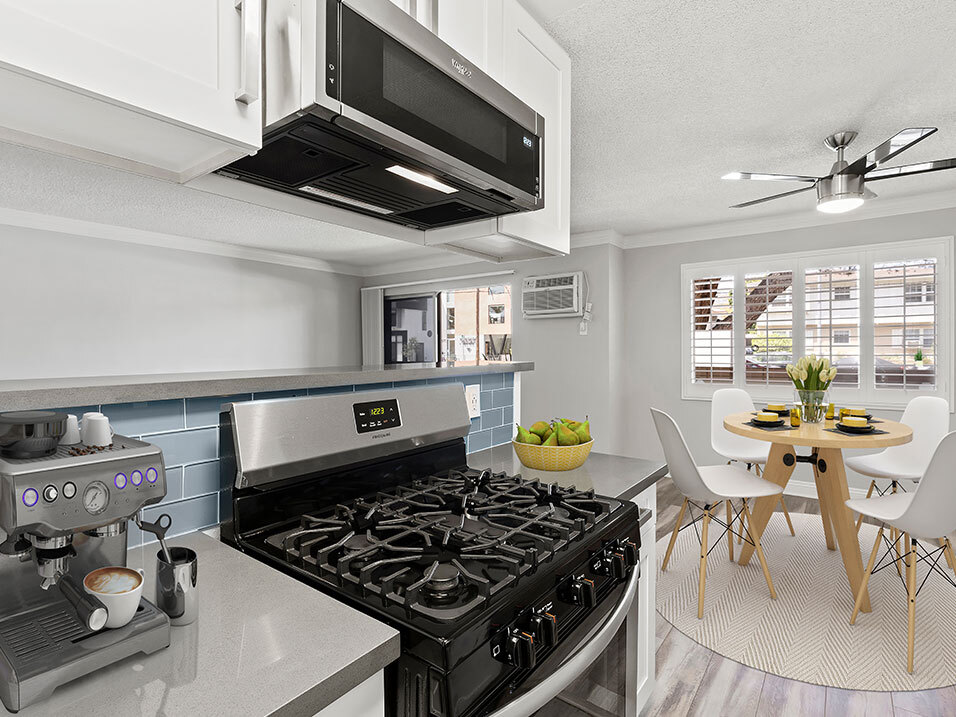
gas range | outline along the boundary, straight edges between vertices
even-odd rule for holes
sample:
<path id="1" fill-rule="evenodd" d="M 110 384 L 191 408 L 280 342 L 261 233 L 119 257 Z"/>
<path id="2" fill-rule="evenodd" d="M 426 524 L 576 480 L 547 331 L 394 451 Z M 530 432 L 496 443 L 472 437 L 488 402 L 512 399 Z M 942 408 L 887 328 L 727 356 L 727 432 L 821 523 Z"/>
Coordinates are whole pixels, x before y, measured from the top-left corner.
<path id="1" fill-rule="evenodd" d="M 639 514 L 635 505 L 583 491 L 467 467 L 463 437 L 470 426 L 460 385 L 363 394 L 360 405 L 352 395 L 229 405 L 221 417 L 222 464 L 231 490 L 232 519 L 223 523 L 223 540 L 398 628 L 402 635 L 402 657 L 386 671 L 387 704 L 392 717 L 473 717 L 506 704 L 545 660 L 572 646 L 588 619 L 605 614 L 623 592 L 639 561 Z M 402 416 L 377 434 L 365 431 L 357 407 L 392 406 Z M 308 437 L 334 414 L 356 418 L 353 430 Z M 282 450 L 263 443 L 268 434 L 287 445 Z"/>

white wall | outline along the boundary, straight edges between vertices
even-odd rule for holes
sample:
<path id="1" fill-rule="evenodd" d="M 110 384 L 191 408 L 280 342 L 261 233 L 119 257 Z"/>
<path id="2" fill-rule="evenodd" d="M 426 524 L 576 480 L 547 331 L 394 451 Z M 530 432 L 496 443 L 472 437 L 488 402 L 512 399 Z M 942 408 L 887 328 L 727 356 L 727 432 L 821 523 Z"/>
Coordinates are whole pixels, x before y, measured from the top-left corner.
<path id="1" fill-rule="evenodd" d="M 360 364 L 360 278 L 219 256 L 145 246 L 46 231 L 0 226 L 0 379 L 307 367 Z"/>
<path id="2" fill-rule="evenodd" d="M 621 306 L 623 275 L 623 253 L 616 247 L 604 245 L 574 250 L 569 256 L 498 265 L 482 262 L 442 269 L 367 278 L 364 285 L 373 286 L 514 269 L 514 277 L 494 277 L 493 283 L 511 283 L 513 300 L 513 359 L 535 361 L 535 371 L 521 374 L 520 421 L 526 425 L 543 418 L 590 416 L 596 450 L 608 452 L 618 450 L 616 432 L 621 430 L 617 380 L 611 371 L 618 371 L 624 354 L 621 347 L 624 311 Z M 580 318 L 523 319 L 520 309 L 520 285 L 524 276 L 583 269 L 589 281 L 593 314 L 588 336 L 579 336 L 578 329 Z"/>
<path id="3" fill-rule="evenodd" d="M 625 272 L 627 279 L 623 302 L 628 309 L 626 337 L 626 423 L 633 440 L 624 447 L 628 455 L 658 457 L 661 452 L 648 409 L 653 406 L 671 413 L 680 425 L 696 458 L 701 462 L 717 461 L 718 457 L 710 448 L 709 425 L 710 402 L 681 399 L 680 314 L 684 303 L 680 293 L 680 267 L 682 263 L 740 258 L 790 252 L 802 247 L 809 251 L 828 248 L 955 235 L 956 231 L 956 210 L 944 210 L 748 236 L 633 249 L 625 251 Z M 794 480 L 813 482 L 808 467 L 801 464 Z M 868 484 L 861 476 L 851 475 L 851 484 L 864 487 Z M 900 412 L 880 411 L 889 418 L 899 419 Z"/>

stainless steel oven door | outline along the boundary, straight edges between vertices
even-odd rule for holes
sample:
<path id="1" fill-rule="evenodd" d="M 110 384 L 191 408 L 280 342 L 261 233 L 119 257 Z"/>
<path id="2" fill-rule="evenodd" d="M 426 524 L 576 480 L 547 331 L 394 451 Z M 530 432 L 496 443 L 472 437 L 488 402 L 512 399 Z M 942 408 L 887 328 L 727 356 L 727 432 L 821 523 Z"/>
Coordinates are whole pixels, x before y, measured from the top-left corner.
<path id="1" fill-rule="evenodd" d="M 570 641 L 570 646 L 557 651 L 536 667 L 530 678 L 488 717 L 580 717 L 587 714 L 593 717 L 637 717 L 637 679 L 638 589 L 641 567 L 637 565 L 609 611 L 592 616 L 575 631 L 580 638 Z"/>

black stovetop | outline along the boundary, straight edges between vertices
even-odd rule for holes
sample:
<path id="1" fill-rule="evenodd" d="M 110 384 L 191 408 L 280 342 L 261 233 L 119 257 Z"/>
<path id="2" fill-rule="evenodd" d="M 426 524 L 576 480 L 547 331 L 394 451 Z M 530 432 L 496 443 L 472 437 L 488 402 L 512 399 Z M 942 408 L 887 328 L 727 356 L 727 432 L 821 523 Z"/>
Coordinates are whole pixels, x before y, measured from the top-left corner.
<path id="1" fill-rule="evenodd" d="M 509 475 L 468 469 L 451 471 L 305 514 L 262 537 L 262 547 L 271 555 L 313 575 L 334 591 L 342 590 L 363 601 L 416 624 L 420 629 L 445 635 L 467 617 L 476 616 L 527 575 L 545 572 L 556 557 L 571 549 L 623 507 L 620 501 Z"/>

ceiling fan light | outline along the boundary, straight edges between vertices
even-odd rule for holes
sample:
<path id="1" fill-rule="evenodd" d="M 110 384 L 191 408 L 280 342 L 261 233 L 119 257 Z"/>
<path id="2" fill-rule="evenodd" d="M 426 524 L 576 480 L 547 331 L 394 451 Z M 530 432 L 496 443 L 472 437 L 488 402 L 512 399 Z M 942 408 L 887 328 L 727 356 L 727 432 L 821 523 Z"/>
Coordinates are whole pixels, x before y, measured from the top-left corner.
<path id="1" fill-rule="evenodd" d="M 817 201 L 817 210 L 825 213 L 834 214 L 849 212 L 863 205 L 865 200 L 861 197 L 836 197 Z"/>
<path id="2" fill-rule="evenodd" d="M 819 180 L 816 185 L 817 193 L 817 209 L 822 212 L 831 214 L 844 213 L 857 208 L 864 204 L 864 184 L 861 176 L 852 174 L 842 175 L 837 173 Z"/>

